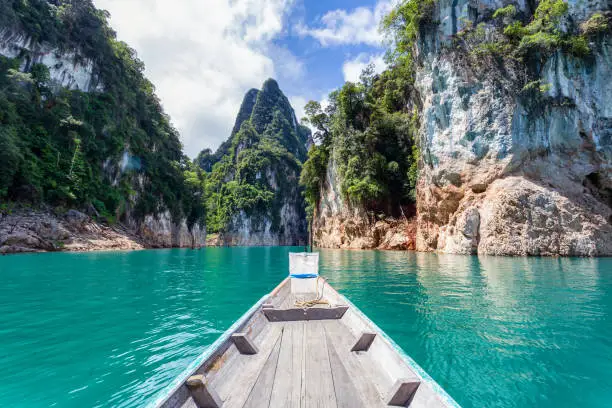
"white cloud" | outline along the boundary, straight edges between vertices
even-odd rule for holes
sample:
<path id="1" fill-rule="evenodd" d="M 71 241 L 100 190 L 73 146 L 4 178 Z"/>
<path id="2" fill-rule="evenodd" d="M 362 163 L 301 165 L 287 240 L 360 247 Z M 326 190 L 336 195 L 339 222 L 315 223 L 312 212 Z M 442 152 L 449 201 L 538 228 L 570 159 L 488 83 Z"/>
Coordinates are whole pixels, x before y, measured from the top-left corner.
<path id="1" fill-rule="evenodd" d="M 384 54 L 369 55 L 366 53 L 361 53 L 355 58 L 344 62 L 342 69 L 345 81 L 358 82 L 362 72 L 369 64 L 373 64 L 375 73 L 379 74 L 386 69 L 386 64 L 384 60 Z"/>
<path id="2" fill-rule="evenodd" d="M 394 2 L 390 0 L 379 0 L 373 8 L 365 7 L 359 7 L 349 11 L 341 9 L 330 11 L 323 15 L 320 19 L 320 24 L 316 27 L 309 27 L 301 24 L 296 27 L 296 32 L 303 37 L 310 36 L 318 40 L 321 45 L 325 47 L 333 45 L 352 44 L 365 44 L 375 46 L 380 46 L 382 42 L 383 38 L 379 30 L 379 25 L 381 20 L 391 9 Z"/>
<path id="3" fill-rule="evenodd" d="M 290 102 L 295 111 L 296 116 L 298 120 L 301 120 L 305 115 L 304 107 L 309 100 L 306 98 L 302 96 L 291 96 L 293 97 L 289 97 Z"/>
<path id="4" fill-rule="evenodd" d="M 304 74 L 304 65 L 287 50 L 273 45 L 271 41 L 282 33 L 284 20 L 294 0 L 93 0 L 97 6 L 111 12 L 111 26 L 118 32 L 119 39 L 125 41 L 136 50 L 146 66 L 146 75 L 154 84 L 165 109 L 180 132 L 186 153 L 192 157 L 205 147 L 215 148 L 229 136 L 236 115 L 244 95 L 249 88 L 259 88 L 267 77 L 297 79 Z M 282 60 L 281 64 L 275 66 L 274 60 Z"/>
<path id="5" fill-rule="evenodd" d="M 303 62 L 290 52 L 288 49 L 271 45 L 268 48 L 268 53 L 276 62 L 275 69 L 283 74 L 284 78 L 291 80 L 298 80 L 303 78 L 306 74 L 306 68 Z"/>

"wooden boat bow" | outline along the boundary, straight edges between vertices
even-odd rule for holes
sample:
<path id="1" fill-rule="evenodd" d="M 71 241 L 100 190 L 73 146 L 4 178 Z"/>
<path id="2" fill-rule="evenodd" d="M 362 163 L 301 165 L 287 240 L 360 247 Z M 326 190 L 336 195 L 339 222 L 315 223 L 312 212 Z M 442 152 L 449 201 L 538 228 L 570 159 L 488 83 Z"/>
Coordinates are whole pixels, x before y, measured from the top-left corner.
<path id="1" fill-rule="evenodd" d="M 178 378 L 163 391 L 152 406 L 165 408 L 276 407 L 386 407 L 390 406 L 431 407 L 458 407 L 457 403 L 383 332 L 356 307 L 318 276 L 318 255 L 296 255 L 315 257 L 317 268 L 309 274 L 293 273 L 247 312 Z M 294 272 L 291 260 L 289 269 Z"/>

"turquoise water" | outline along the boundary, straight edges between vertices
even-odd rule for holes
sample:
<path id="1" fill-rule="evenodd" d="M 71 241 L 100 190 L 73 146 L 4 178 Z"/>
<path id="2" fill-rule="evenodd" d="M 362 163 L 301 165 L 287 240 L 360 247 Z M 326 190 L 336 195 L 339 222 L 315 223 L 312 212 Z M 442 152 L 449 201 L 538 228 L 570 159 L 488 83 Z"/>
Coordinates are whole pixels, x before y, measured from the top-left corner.
<path id="1" fill-rule="evenodd" d="M 158 390 L 177 374 L 251 305 L 286 276 L 288 248 L 209 248 L 198 251 L 177 250 L 76 254 L 43 254 L 0 257 L 0 407 L 84 407 L 101 406 L 138 407 L 151 400 Z M 569 259 L 473 257 L 374 251 L 322 251 L 322 273 L 381 327 L 464 407 L 609 407 L 612 400 L 612 259 Z"/>

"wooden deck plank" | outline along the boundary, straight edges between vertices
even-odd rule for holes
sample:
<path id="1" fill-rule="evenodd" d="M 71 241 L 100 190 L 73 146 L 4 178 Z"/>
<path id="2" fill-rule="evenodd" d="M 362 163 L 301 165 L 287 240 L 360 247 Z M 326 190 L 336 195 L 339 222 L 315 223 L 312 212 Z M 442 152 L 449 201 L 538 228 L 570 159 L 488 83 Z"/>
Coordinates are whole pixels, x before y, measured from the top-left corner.
<path id="1" fill-rule="evenodd" d="M 337 404 L 327 347 L 324 328 L 321 322 L 317 321 L 311 321 L 305 324 L 305 345 L 304 343 L 305 357 L 304 363 L 305 369 L 305 374 L 303 379 L 304 387 L 304 403 L 301 408 L 319 407 L 317 408 L 337 408 Z"/>
<path id="2" fill-rule="evenodd" d="M 292 359 L 293 372 L 292 379 L 292 394 L 291 399 L 294 407 L 298 407 L 301 403 L 303 382 L 303 378 L 305 374 L 305 349 L 304 345 L 305 331 L 305 323 L 303 322 L 288 323 L 294 326 L 293 334 Z"/>
<path id="3" fill-rule="evenodd" d="M 293 375 L 292 358 L 292 348 L 294 327 L 288 323 L 284 328 L 281 340 L 277 369 L 277 374 L 274 379 L 272 386 L 272 390 L 269 407 L 292 407 L 291 398 L 291 380 Z"/>
<path id="4" fill-rule="evenodd" d="M 192 397 L 190 396 L 181 406 L 181 408 L 199 408 L 198 406 Z"/>
<path id="5" fill-rule="evenodd" d="M 376 333 L 370 332 L 363 332 L 358 338 L 357 342 L 355 344 L 352 348 L 351 351 L 367 351 L 370 347 L 376 336 Z"/>
<path id="6" fill-rule="evenodd" d="M 197 406 L 211 408 L 220 408 L 224 404 L 214 389 L 212 388 L 203 374 L 196 374 L 187 379 L 186 384 L 188 389 Z"/>
<path id="7" fill-rule="evenodd" d="M 204 373 L 211 386 L 217 389 L 219 385 L 226 382 L 228 373 L 232 373 L 235 371 L 231 368 L 236 364 L 243 364 L 244 360 L 240 363 L 238 363 L 240 354 L 236 346 L 230 341 L 228 341 L 228 346 L 223 353 L 215 352 L 216 357 L 202 366 L 206 366 L 205 371 L 201 366 L 197 373 Z M 272 329 L 271 326 L 265 317 L 262 315 L 253 319 L 258 321 L 256 324 L 247 324 L 246 329 L 250 334 L 251 338 L 255 345 L 263 343 L 262 339 L 266 338 Z"/>
<path id="8" fill-rule="evenodd" d="M 229 378 L 245 364 L 245 360 L 240 358 L 241 355 L 237 349 L 233 352 L 227 351 L 212 367 L 210 371 L 206 373 L 211 386 L 218 391 L 220 387 L 227 382 Z M 270 333 L 273 327 L 268 323 L 262 330 L 255 342 L 257 344 L 263 343 L 262 340 L 266 338 Z M 219 392 L 218 392 L 221 398 L 225 400 L 226 396 Z M 229 348 L 236 346 L 232 344 Z"/>
<path id="9" fill-rule="evenodd" d="M 279 309 L 286 309 L 294 307 L 295 303 L 295 295 L 291 293 L 288 293 L 288 294 L 283 301 L 280 306 Z"/>
<path id="10" fill-rule="evenodd" d="M 257 354 L 258 350 L 251 339 L 250 339 L 246 333 L 235 333 L 231 335 L 231 339 L 238 350 L 240 354 Z"/>
<path id="11" fill-rule="evenodd" d="M 355 352 L 351 352 L 351 347 L 355 342 L 356 338 L 344 323 L 328 321 L 324 325 L 329 345 L 334 348 L 340 360 L 344 365 L 347 371 L 351 377 L 356 388 L 365 407 L 379 407 L 386 406 L 384 399 L 384 394 L 378 388 L 372 378 L 380 375 L 375 371 L 371 371 L 371 367 L 363 365 L 361 359 Z M 389 387 L 393 383 L 389 380 Z M 380 378 L 378 382 L 384 382 Z"/>
<path id="12" fill-rule="evenodd" d="M 242 408 L 250 393 L 264 365 L 268 359 L 281 335 L 282 331 L 282 325 L 268 325 L 269 329 L 259 339 L 259 353 L 254 355 L 244 355 L 238 354 L 231 365 L 224 366 L 219 374 L 211 384 L 224 402 L 223 408 L 232 408 L 230 407 Z"/>
<path id="13" fill-rule="evenodd" d="M 285 325 L 281 342 L 280 353 L 269 406 L 272 408 L 292 408 L 300 406 L 300 401 L 302 370 L 304 322 L 288 322 Z"/>
<path id="14" fill-rule="evenodd" d="M 338 408 L 352 408 L 367 407 L 362 400 L 352 378 L 355 373 L 349 374 L 345 366 L 340 359 L 333 344 L 333 338 L 326 334 L 325 337 L 327 342 L 327 346 L 334 387 Z"/>
<path id="15" fill-rule="evenodd" d="M 257 408 L 269 406 L 273 385 L 275 379 L 278 363 L 282 339 L 284 336 L 284 327 L 283 332 L 277 341 L 271 353 L 259 374 L 257 379 L 243 407 L 246 408 Z"/>
<path id="16" fill-rule="evenodd" d="M 426 383 L 422 383 L 417 390 L 410 404 L 410 408 L 442 408 L 447 406 L 437 393 L 432 389 L 430 385 Z"/>
<path id="17" fill-rule="evenodd" d="M 366 353 L 356 353 L 364 360 L 369 360 L 364 356 L 368 355 L 377 362 L 376 367 L 385 373 L 386 377 L 390 378 L 392 385 L 398 378 L 409 378 L 407 379 L 417 378 L 416 375 L 403 360 L 399 353 L 380 336 L 376 336 Z M 359 335 L 363 332 L 369 332 L 371 328 L 359 315 L 350 309 L 344 316 L 343 321 L 350 329 L 355 336 Z M 384 394 L 389 390 L 380 390 Z"/>

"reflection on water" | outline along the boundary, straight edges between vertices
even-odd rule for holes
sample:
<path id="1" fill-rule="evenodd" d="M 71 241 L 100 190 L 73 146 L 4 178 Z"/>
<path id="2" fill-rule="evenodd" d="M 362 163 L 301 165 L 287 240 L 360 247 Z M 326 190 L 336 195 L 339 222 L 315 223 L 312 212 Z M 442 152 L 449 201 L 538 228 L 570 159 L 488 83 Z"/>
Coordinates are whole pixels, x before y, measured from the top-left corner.
<path id="1" fill-rule="evenodd" d="M 324 271 L 333 285 L 346 294 L 389 334 L 464 407 L 570 407 L 581 406 L 608 407 L 612 398 L 612 327 L 610 316 L 612 312 L 612 259 L 524 258 L 481 257 L 393 252 L 356 252 L 323 250 Z"/>
<path id="2" fill-rule="evenodd" d="M 200 251 L 178 250 L 76 254 L 41 254 L 0 258 L 0 407 L 141 407 L 222 333 L 232 322 L 287 275 L 289 248 L 208 248 Z M 375 321 L 465 407 L 608 407 L 612 398 L 612 259 L 569 259 L 476 257 L 400 252 L 322 250 L 321 273 Z"/>

